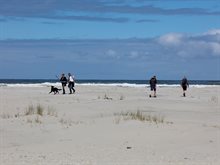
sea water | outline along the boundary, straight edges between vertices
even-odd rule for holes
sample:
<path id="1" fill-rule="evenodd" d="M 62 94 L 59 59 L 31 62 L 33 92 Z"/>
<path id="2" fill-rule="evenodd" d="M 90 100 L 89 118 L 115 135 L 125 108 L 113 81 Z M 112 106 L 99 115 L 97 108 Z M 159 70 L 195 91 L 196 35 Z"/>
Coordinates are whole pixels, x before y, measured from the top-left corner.
<path id="1" fill-rule="evenodd" d="M 85 79 L 81 80 L 76 80 L 76 85 L 98 86 L 113 86 L 132 87 L 148 87 L 149 85 L 149 80 L 94 80 L 96 79 L 88 80 Z M 0 79 L 0 87 L 4 86 L 13 87 L 42 87 L 54 85 L 52 86 L 59 86 L 62 84 L 58 81 L 60 80 L 52 79 Z M 189 80 L 190 87 L 198 87 L 196 88 L 211 87 L 220 86 L 220 80 Z M 158 80 L 158 86 L 161 87 L 179 87 L 181 82 L 181 80 Z"/>

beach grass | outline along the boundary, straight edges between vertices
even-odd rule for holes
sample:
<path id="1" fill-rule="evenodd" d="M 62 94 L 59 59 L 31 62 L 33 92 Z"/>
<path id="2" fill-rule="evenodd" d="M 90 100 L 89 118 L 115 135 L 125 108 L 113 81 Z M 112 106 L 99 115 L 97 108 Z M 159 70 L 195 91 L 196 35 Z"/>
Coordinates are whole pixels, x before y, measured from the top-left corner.
<path id="1" fill-rule="evenodd" d="M 30 104 L 27 108 L 25 113 L 26 117 L 28 115 L 33 115 L 35 110 L 34 106 L 32 105 L 34 104 Z"/>
<path id="2" fill-rule="evenodd" d="M 105 101 L 106 100 L 113 100 L 113 98 L 109 97 L 106 93 L 104 96 Z"/>
<path id="3" fill-rule="evenodd" d="M 36 108 L 36 114 L 41 115 L 39 116 L 43 116 L 44 108 L 44 107 L 39 104 L 38 104 Z"/>
<path id="4" fill-rule="evenodd" d="M 36 105 L 30 104 L 25 108 L 26 109 L 22 112 L 18 112 L 14 114 L 10 113 L 4 113 L 0 115 L 0 118 L 5 119 L 12 119 L 16 118 L 27 117 L 27 123 L 37 123 L 41 124 L 42 122 L 41 120 L 43 116 L 51 116 L 58 117 L 58 115 L 54 108 L 49 106 L 46 109 L 43 105 L 39 104 Z"/>
<path id="5" fill-rule="evenodd" d="M 53 116 L 57 117 L 58 116 L 54 108 L 49 106 L 46 108 L 40 104 L 38 104 L 35 106 L 32 104 L 30 104 L 26 109 L 25 113 L 23 114 L 26 116 L 32 115 L 36 114 L 40 116 L 48 115 L 49 116 Z"/>
<path id="6" fill-rule="evenodd" d="M 120 95 L 119 101 L 120 100 L 124 100 L 125 98 L 125 96 L 124 95 Z"/>
<path id="7" fill-rule="evenodd" d="M 143 122 L 149 122 L 158 124 L 159 123 L 164 123 L 164 116 L 160 115 L 154 115 L 143 113 L 142 111 L 138 110 L 135 112 L 127 112 L 115 113 L 114 116 L 118 117 L 115 119 L 115 123 L 118 124 L 120 123 L 121 119 L 126 120 L 124 121 L 129 120 L 135 120 Z"/>

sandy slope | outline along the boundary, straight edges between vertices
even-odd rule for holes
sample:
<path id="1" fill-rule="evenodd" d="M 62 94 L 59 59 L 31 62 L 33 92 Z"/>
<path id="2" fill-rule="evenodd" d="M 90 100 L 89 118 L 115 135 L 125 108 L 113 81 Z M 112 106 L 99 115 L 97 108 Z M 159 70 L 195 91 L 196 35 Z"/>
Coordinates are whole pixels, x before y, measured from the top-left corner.
<path id="1" fill-rule="evenodd" d="M 0 165 L 73 165 L 77 164 L 94 165 L 137 165 L 174 164 L 172 165 L 187 164 L 203 165 L 211 164 L 216 165 L 220 164 L 220 87 L 202 88 L 190 88 L 186 98 L 181 97 L 181 88 L 158 88 L 158 98 L 148 98 L 149 89 L 143 88 L 119 87 L 91 86 L 77 86 L 75 95 L 58 95 L 48 94 L 50 88 L 42 87 L 37 87 L 33 88 L 29 87 L 0 87 Z M 134 120 L 124 115 L 128 112 L 132 112 L 136 113 L 138 111 L 142 112 L 143 116 L 155 116 L 156 119 L 164 118 L 163 123 L 158 123 L 146 121 Z M 35 109 L 39 104 L 43 109 L 43 116 L 35 114 L 25 114 L 32 104 Z"/>

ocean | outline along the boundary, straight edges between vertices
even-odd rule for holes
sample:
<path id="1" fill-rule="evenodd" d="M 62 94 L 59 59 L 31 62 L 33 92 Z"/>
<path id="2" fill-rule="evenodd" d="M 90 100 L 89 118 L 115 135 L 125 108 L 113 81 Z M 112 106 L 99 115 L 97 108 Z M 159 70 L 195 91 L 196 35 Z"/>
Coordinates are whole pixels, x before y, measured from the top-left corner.
<path id="1" fill-rule="evenodd" d="M 0 79 L 0 87 L 2 86 L 17 87 L 21 86 L 26 87 L 37 87 L 52 86 L 50 85 L 56 86 L 60 86 L 60 84 L 59 80 L 55 79 Z M 143 87 L 148 87 L 149 85 L 149 80 L 93 80 L 88 80 L 82 79 L 84 80 L 76 80 L 76 85 L 84 85 L 107 86 L 114 86 Z M 200 88 L 203 87 L 207 87 L 220 86 L 220 80 L 189 80 L 189 83 L 191 87 L 196 87 Z M 161 87 L 179 87 L 181 81 L 179 80 L 158 80 L 158 86 Z"/>

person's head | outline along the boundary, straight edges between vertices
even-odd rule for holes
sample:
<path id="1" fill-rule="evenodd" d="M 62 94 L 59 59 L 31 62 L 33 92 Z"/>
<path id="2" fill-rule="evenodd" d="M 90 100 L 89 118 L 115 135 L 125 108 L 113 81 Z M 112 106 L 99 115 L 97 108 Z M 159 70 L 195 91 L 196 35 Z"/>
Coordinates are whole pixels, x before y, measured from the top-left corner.
<path id="1" fill-rule="evenodd" d="M 66 75 L 63 73 L 60 75 L 63 77 Z"/>
<path id="2" fill-rule="evenodd" d="M 68 73 L 68 76 L 71 76 L 71 73 Z"/>

